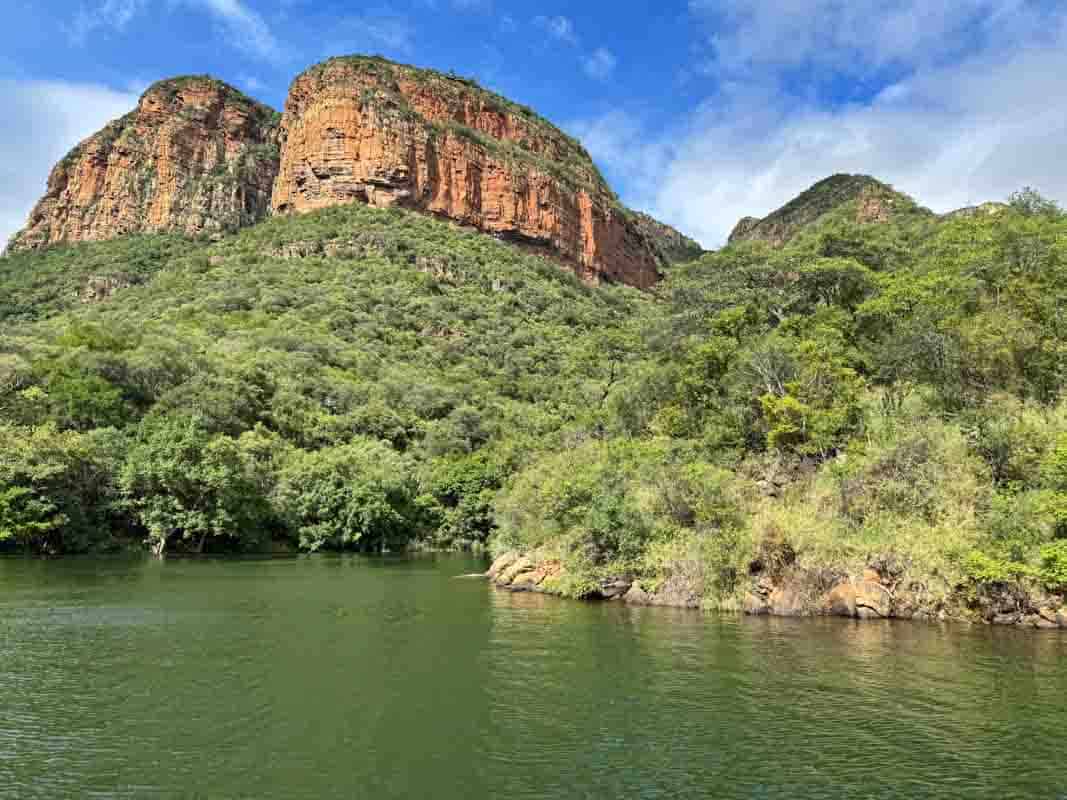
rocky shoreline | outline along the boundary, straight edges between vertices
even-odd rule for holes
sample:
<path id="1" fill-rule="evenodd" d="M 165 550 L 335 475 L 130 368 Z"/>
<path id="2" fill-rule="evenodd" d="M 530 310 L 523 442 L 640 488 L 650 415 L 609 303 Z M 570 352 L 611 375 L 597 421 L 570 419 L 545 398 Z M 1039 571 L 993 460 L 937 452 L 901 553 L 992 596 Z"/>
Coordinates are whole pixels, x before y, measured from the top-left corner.
<path id="1" fill-rule="evenodd" d="M 754 574 L 741 606 L 742 613 L 753 616 L 803 617 L 830 616 L 860 620 L 888 619 L 998 625 L 1040 630 L 1067 629 L 1067 603 L 1059 596 L 1033 597 L 1016 586 L 992 585 L 970 594 L 939 599 L 920 584 L 903 581 L 891 571 L 868 567 L 861 575 L 825 577 L 795 569 L 776 576 Z M 697 582 L 678 573 L 661 582 L 655 591 L 648 591 L 631 576 L 619 575 L 604 579 L 584 599 L 640 605 L 699 609 L 703 603 Z M 495 558 L 485 576 L 495 586 L 512 592 L 533 592 L 562 596 L 566 569 L 560 561 L 509 551 Z"/>

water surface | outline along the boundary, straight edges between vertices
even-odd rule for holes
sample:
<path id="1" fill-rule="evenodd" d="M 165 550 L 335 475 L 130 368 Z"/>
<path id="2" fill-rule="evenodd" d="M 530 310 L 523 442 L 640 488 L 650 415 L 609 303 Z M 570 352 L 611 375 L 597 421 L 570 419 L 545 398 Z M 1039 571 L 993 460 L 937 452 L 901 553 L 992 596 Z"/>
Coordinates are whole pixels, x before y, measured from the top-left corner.
<path id="1" fill-rule="evenodd" d="M 1067 635 L 1056 632 L 819 620 L 747 619 L 511 594 L 452 576 L 485 568 L 481 561 L 461 556 L 375 558 L 325 557 L 233 560 L 0 560 L 0 798 L 511 798 L 1067 798 Z"/>

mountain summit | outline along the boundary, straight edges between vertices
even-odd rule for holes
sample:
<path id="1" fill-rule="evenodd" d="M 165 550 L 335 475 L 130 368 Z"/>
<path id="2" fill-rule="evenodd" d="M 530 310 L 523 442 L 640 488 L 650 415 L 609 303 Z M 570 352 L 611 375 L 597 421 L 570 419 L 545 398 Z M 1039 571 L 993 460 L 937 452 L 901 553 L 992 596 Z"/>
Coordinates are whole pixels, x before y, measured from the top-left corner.
<path id="1" fill-rule="evenodd" d="M 397 64 L 378 57 L 351 56 L 331 59 L 308 69 L 294 80 L 282 115 L 206 75 L 160 81 L 146 92 L 135 110 L 78 145 L 53 169 L 45 196 L 34 209 L 27 227 L 11 240 L 12 252 L 66 242 L 109 239 L 136 232 L 175 231 L 193 235 L 233 229 L 258 222 L 271 214 L 297 213 L 350 202 L 405 207 L 439 216 L 524 245 L 564 261 L 589 283 L 607 279 L 646 289 L 654 284 L 679 235 L 665 226 L 650 225 L 620 203 L 581 144 L 530 110 L 454 75 Z"/>
<path id="2" fill-rule="evenodd" d="M 187 76 L 156 82 L 141 97 L 137 107 L 76 146 L 52 169 L 44 197 L 35 205 L 26 227 L 12 238 L 9 248 L 12 252 L 67 242 L 106 240 L 133 233 L 167 230 L 193 235 L 231 229 L 259 221 L 267 214 L 278 158 L 275 138 L 277 113 L 222 82 L 206 76 Z"/>
<path id="3" fill-rule="evenodd" d="M 851 203 L 855 205 L 854 218 L 857 223 L 870 223 L 887 222 L 898 213 L 917 210 L 917 206 L 913 200 L 874 178 L 866 175 L 835 174 L 816 183 L 785 205 L 763 218 L 745 217 L 739 221 L 729 236 L 728 242 L 732 244 L 744 241 L 763 241 L 780 248 L 802 230 L 826 215 Z"/>

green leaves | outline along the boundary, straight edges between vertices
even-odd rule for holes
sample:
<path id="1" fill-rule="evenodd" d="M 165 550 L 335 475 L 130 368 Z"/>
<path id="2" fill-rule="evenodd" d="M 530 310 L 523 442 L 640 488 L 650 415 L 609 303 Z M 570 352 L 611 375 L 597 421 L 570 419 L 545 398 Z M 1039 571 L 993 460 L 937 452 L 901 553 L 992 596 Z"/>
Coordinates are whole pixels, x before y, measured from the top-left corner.
<path id="1" fill-rule="evenodd" d="M 268 510 L 252 469 L 235 438 L 209 432 L 201 418 L 183 415 L 149 418 L 143 423 L 122 467 L 117 483 L 136 520 L 144 527 L 157 550 L 162 552 L 172 539 L 186 540 L 197 550 L 202 550 L 208 539 L 218 538 L 254 542 L 261 537 Z"/>
<path id="2" fill-rule="evenodd" d="M 411 462 L 385 445 L 374 440 L 362 439 L 344 445 L 312 452 L 295 451 L 280 472 L 274 503 L 277 510 L 297 534 L 301 548 L 314 551 L 324 547 L 369 550 L 404 544 L 418 532 L 419 515 L 415 503 L 415 486 Z"/>

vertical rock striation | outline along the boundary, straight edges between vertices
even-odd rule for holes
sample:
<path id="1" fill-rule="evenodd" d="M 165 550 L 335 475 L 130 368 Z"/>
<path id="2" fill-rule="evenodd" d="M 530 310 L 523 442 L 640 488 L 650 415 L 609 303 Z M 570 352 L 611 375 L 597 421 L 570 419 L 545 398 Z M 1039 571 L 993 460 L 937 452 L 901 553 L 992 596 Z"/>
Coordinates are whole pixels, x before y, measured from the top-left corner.
<path id="1" fill-rule="evenodd" d="M 31 249 L 57 243 L 111 239 L 126 234 L 154 231 L 175 231 L 193 235 L 251 224 L 266 217 L 279 155 L 274 141 L 277 113 L 219 81 L 203 76 L 163 80 L 146 90 L 136 109 L 79 144 L 51 171 L 45 196 L 35 205 L 27 226 L 9 243 L 12 251 Z"/>
<path id="2" fill-rule="evenodd" d="M 28 224 L 8 245 L 13 252 L 60 243 L 109 239 L 133 233 L 167 231 L 196 235 L 254 224 L 272 213 L 296 213 L 352 202 L 403 207 L 435 215 L 541 251 L 570 265 L 580 277 L 592 283 L 608 280 L 648 289 L 658 280 L 663 264 L 700 253 L 700 247 L 670 228 L 622 207 L 581 145 L 530 110 L 483 89 L 471 80 L 393 63 L 380 58 L 355 56 L 328 60 L 304 72 L 293 81 L 282 116 L 207 75 L 160 81 L 145 92 L 136 109 L 78 145 L 52 171 L 44 198 L 35 206 Z"/>
<path id="3" fill-rule="evenodd" d="M 571 263 L 582 278 L 594 282 L 604 278 L 647 289 L 658 279 L 659 259 L 648 237 L 613 195 L 582 146 L 530 111 L 478 87 L 473 82 L 426 70 L 402 66 L 375 58 L 335 58 L 309 69 L 292 83 L 281 124 L 282 158 L 271 205 L 279 213 L 301 212 L 357 200 L 383 207 L 397 205 L 438 215 L 504 238 L 538 247 Z"/>

